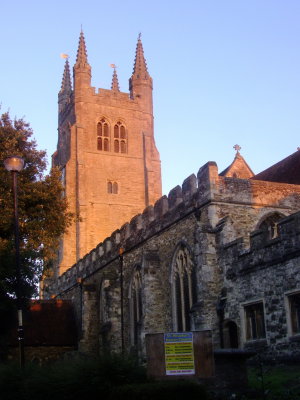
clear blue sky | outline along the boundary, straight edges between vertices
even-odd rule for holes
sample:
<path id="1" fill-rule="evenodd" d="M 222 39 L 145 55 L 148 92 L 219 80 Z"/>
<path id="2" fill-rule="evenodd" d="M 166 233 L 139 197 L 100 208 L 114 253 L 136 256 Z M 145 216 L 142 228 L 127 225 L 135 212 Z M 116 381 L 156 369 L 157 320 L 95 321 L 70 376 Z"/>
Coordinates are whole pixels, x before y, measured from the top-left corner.
<path id="1" fill-rule="evenodd" d="M 79 1 L 1 0 L 1 25 L 0 101 L 3 111 L 10 110 L 11 116 L 24 117 L 32 126 L 39 148 L 47 150 L 49 161 L 57 142 L 57 94 L 60 88 L 64 62 L 59 53 L 69 53 L 71 67 L 75 60 L 81 24 L 85 35 L 89 62 L 92 67 L 92 85 L 98 88 L 110 88 L 112 71 L 108 64 L 115 63 L 118 67 L 118 73 L 121 90 L 128 92 L 128 79 L 132 72 L 137 36 L 141 32 L 148 68 L 154 83 L 155 136 L 162 162 L 163 192 L 166 193 L 208 161 L 216 161 L 220 172 L 232 162 L 235 152 L 232 147 L 237 143 L 242 147 L 241 153 L 253 170 L 257 173 L 292 153 L 300 146 L 300 0 L 148 0 L 114 0 L 110 1 L 92 0 Z"/>

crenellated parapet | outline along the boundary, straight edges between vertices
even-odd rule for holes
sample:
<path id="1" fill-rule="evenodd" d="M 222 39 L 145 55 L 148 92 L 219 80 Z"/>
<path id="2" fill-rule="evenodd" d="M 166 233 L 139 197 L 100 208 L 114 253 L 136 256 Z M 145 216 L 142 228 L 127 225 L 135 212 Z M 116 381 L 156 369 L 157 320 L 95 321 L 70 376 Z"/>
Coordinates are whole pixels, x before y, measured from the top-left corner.
<path id="1" fill-rule="evenodd" d="M 198 189 L 198 182 L 195 175 L 191 175 L 183 182 L 182 187 L 178 185 L 169 192 L 168 196 L 164 195 L 155 202 L 154 206 L 147 206 L 142 213 L 136 215 L 128 222 L 123 224 L 121 228 L 113 232 L 111 236 L 107 238 L 75 264 L 48 286 L 48 290 L 49 294 L 56 294 L 67 290 L 99 269 L 103 268 L 107 265 L 118 259 L 120 248 L 127 252 L 140 245 L 147 240 L 173 224 L 179 219 L 183 218 L 194 212 L 198 206 L 206 202 L 205 195 L 201 194 Z"/>
<path id="2" fill-rule="evenodd" d="M 256 230 L 250 234 L 250 248 L 246 248 L 242 238 L 237 239 L 226 245 L 220 251 L 220 263 L 223 268 L 224 273 L 229 280 L 234 280 L 239 276 L 254 272 L 258 269 L 264 269 L 280 263 L 286 262 L 290 259 L 300 256 L 300 211 L 281 220 L 278 224 L 278 236 L 271 239 L 265 230 Z"/>
<path id="3" fill-rule="evenodd" d="M 270 185 L 264 185 L 267 189 L 264 194 L 262 182 L 249 180 L 224 177 L 218 175 L 218 168 L 216 162 L 210 162 L 201 167 L 196 178 L 194 174 L 185 179 L 181 186 L 177 186 L 170 191 L 168 196 L 164 195 L 155 202 L 154 206 L 149 206 L 140 214 L 135 215 L 131 220 L 115 231 L 57 279 L 57 287 L 50 285 L 50 292 L 58 293 L 67 290 L 71 286 L 76 285 L 77 281 L 91 275 L 97 270 L 103 268 L 118 259 L 120 247 L 124 249 L 125 253 L 141 245 L 146 241 L 193 213 L 198 217 L 203 207 L 212 206 L 220 202 L 231 204 L 237 202 L 249 205 L 255 191 L 259 186 L 261 193 L 261 198 L 270 192 Z M 237 239 L 223 247 L 220 258 L 221 264 L 225 270 L 235 274 L 244 272 L 248 269 L 262 264 L 262 260 L 265 265 L 276 261 L 284 251 L 299 251 L 300 246 L 299 225 L 300 212 L 281 221 L 279 225 L 280 233 L 279 237 L 270 241 L 265 238 L 265 231 L 256 231 L 250 234 L 250 251 L 244 244 L 242 239 Z M 278 185 L 285 188 L 285 195 L 288 197 L 298 191 L 297 198 L 300 205 L 300 191 L 298 185 L 270 184 L 274 186 L 275 198 Z M 222 231 L 222 219 L 214 232 Z M 278 195 L 277 204 L 281 201 Z M 234 271 L 232 271 L 232 265 L 234 265 Z"/>

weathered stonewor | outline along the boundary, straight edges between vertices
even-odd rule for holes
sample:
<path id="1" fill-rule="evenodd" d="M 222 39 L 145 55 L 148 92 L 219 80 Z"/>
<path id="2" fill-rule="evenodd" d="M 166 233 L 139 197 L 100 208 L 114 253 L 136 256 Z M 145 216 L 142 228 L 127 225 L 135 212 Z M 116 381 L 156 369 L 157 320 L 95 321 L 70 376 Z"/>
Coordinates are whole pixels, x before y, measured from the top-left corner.
<path id="1" fill-rule="evenodd" d="M 57 279 L 57 290 L 51 288 L 55 288 L 55 281 L 52 286 L 44 287 L 44 296 L 49 296 L 50 292 L 53 295 L 67 290 L 72 286 L 77 284 L 78 279 L 87 277 L 97 270 L 104 267 L 119 256 L 120 247 L 127 251 L 136 246 L 167 227 L 175 221 L 178 217 L 178 211 L 180 210 L 181 217 L 192 212 L 195 203 L 193 194 L 197 194 L 196 179 L 193 175 L 183 182 L 186 189 L 184 193 L 185 199 L 184 202 L 181 187 L 178 186 L 171 190 L 168 196 L 163 196 L 156 202 L 154 206 L 149 206 L 141 213 L 132 218 L 130 222 L 125 224 L 118 230 L 114 232 L 94 249 L 75 264 Z"/>
<path id="2" fill-rule="evenodd" d="M 215 347 L 237 347 L 251 350 L 263 347 L 267 354 L 276 354 L 283 349 L 285 355 L 298 346 L 289 339 L 295 334 L 288 333 L 288 322 L 289 316 L 283 303 L 289 301 L 288 292 L 300 289 L 300 279 L 297 265 L 299 234 L 295 227 L 299 224 L 299 214 L 288 217 L 300 209 L 300 186 L 242 179 L 219 175 L 216 163 L 210 162 L 200 168 L 197 178 L 193 174 L 183 182 L 182 187 L 177 186 L 142 212 L 123 225 L 61 276 L 55 279 L 43 289 L 46 296 L 54 295 L 66 299 L 72 299 L 75 306 L 81 334 L 79 345 L 81 351 L 93 352 L 108 349 L 118 351 L 121 347 L 121 332 L 123 331 L 125 348 L 144 354 L 144 340 L 147 333 L 181 330 L 178 320 L 178 287 L 176 283 L 176 271 L 184 263 L 194 271 L 189 281 L 194 283 L 195 301 L 189 313 L 190 329 L 194 330 L 211 329 Z M 265 334 L 263 339 L 250 338 L 246 330 L 245 312 L 248 304 L 260 303 L 264 306 Z M 273 215 L 283 219 L 278 225 L 279 236 L 271 239 L 264 225 Z M 121 325 L 120 255 L 121 247 L 123 267 L 123 329 Z M 275 327 L 273 311 L 280 316 L 280 322 Z M 274 308 L 275 292 L 281 308 Z M 223 325 L 223 334 L 220 329 L 221 320 Z M 281 333 L 276 336 L 275 329 Z"/>
<path id="3" fill-rule="evenodd" d="M 87 276 L 95 270 L 106 264 L 112 259 L 118 256 L 119 248 L 129 249 L 139 244 L 156 233 L 161 231 L 181 217 L 196 209 L 203 207 L 208 202 L 219 201 L 234 205 L 238 203 L 260 207 L 273 205 L 278 207 L 284 201 L 283 209 L 293 209 L 297 203 L 297 194 L 300 188 L 296 185 L 288 185 L 265 182 L 226 178 L 218 176 L 216 163 L 209 162 L 198 171 L 198 189 L 195 175 L 191 175 L 183 183 L 182 188 L 177 186 L 169 192 L 169 196 L 163 196 L 155 203 L 154 207 L 148 206 L 142 213 L 135 216 L 130 222 L 125 224 L 102 243 L 89 253 L 73 267 L 57 281 L 66 283 L 59 289 L 67 288 L 70 282 L 75 283 L 76 279 Z M 210 223 L 218 220 L 212 206 L 211 208 Z"/>
<path id="4" fill-rule="evenodd" d="M 148 71 L 140 36 L 137 43 L 133 72 L 130 78 L 128 94 L 120 91 L 116 69 L 114 65 L 111 89 L 96 89 L 91 86 L 92 67 L 89 65 L 84 35 L 81 30 L 76 60 L 73 69 L 73 86 L 71 80 L 71 73 L 68 59 L 66 60 L 61 88 L 58 95 L 58 140 L 57 149 L 52 158 L 53 165 L 62 170 L 62 179 L 70 211 L 78 217 L 71 225 L 63 237 L 58 252 L 57 262 L 54 266 L 54 274 L 61 275 L 73 264 L 77 262 L 115 230 L 158 199 L 161 195 L 161 178 L 159 153 L 155 144 L 153 120 L 152 79 Z"/>
<path id="5" fill-rule="evenodd" d="M 299 342 L 290 322 L 291 314 L 289 299 L 294 293 L 298 295 L 300 288 L 300 211 L 283 219 L 278 224 L 278 237 L 270 239 L 264 230 L 254 231 L 250 237 L 250 248 L 245 249 L 240 238 L 226 245 L 220 255 L 220 266 L 222 266 L 224 278 L 224 285 L 227 289 L 225 319 L 233 321 L 242 328 L 241 337 L 241 343 L 245 349 L 260 350 L 264 352 L 265 357 L 273 358 L 293 359 L 300 356 Z M 242 305 L 262 302 L 264 306 L 264 319 L 266 334 L 262 339 L 258 337 L 248 341 L 243 321 L 245 317 Z"/>

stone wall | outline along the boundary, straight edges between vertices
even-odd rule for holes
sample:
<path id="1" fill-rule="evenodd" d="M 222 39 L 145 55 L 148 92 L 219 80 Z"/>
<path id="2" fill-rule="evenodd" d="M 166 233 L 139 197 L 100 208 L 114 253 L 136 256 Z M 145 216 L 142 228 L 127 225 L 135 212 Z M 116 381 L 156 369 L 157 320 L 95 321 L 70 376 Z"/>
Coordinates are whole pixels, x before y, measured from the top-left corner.
<path id="1" fill-rule="evenodd" d="M 242 240 L 236 240 L 224 247 L 220 254 L 220 263 L 223 275 L 223 283 L 227 290 L 227 299 L 225 311 L 225 319 L 233 321 L 237 324 L 240 335 L 241 345 L 248 349 L 255 350 L 263 349 L 270 357 L 291 356 L 300 356 L 299 335 L 293 334 L 289 328 L 290 311 L 287 296 L 300 291 L 300 214 L 299 212 L 282 220 L 279 224 L 280 236 L 271 240 L 267 238 L 264 231 L 256 231 L 251 234 L 250 249 L 245 249 Z M 266 338 L 247 341 L 245 337 L 244 305 L 262 301 L 264 308 L 264 315 L 266 331 Z"/>
<path id="2" fill-rule="evenodd" d="M 216 163 L 209 162 L 199 170 L 197 177 L 193 174 L 183 182 L 182 187 L 178 186 L 171 190 L 168 196 L 161 197 L 154 206 L 150 206 L 116 231 L 61 276 L 45 285 L 44 296 L 55 296 L 73 300 L 81 327 L 80 351 L 96 352 L 100 349 L 119 350 L 121 345 L 120 270 L 119 248 L 123 248 L 124 294 L 124 333 L 126 350 L 134 348 L 132 318 L 131 285 L 134 272 L 138 266 L 141 272 L 142 318 L 139 327 L 139 352 L 144 353 L 144 334 L 175 330 L 174 283 L 171 276 L 175 256 L 180 246 L 187 248 L 196 272 L 197 301 L 191 309 L 192 328 L 197 330 L 212 329 L 215 348 L 220 346 L 220 314 L 217 309 L 224 287 L 227 291 L 225 320 L 233 320 L 237 326 L 240 347 L 252 346 L 243 339 L 241 311 L 243 302 L 268 296 L 273 305 L 277 302 L 285 280 L 284 292 L 300 286 L 297 279 L 290 285 L 289 277 L 297 272 L 297 256 L 294 250 L 289 253 L 292 246 L 298 247 L 299 235 L 286 219 L 279 225 L 283 235 L 269 243 L 262 241 L 264 232 L 251 234 L 265 217 L 275 212 L 285 217 L 300 209 L 300 186 L 223 177 L 219 176 Z M 285 342 L 283 350 L 290 349 L 284 336 L 286 321 L 283 317 L 282 298 L 276 310 L 279 319 L 281 340 Z M 278 333 L 268 333 L 265 342 L 268 349 L 280 351 Z M 274 316 L 266 298 L 266 323 L 267 330 L 275 330 Z M 274 277 L 278 276 L 279 283 L 274 289 Z M 263 264 L 270 259 L 267 269 Z"/>

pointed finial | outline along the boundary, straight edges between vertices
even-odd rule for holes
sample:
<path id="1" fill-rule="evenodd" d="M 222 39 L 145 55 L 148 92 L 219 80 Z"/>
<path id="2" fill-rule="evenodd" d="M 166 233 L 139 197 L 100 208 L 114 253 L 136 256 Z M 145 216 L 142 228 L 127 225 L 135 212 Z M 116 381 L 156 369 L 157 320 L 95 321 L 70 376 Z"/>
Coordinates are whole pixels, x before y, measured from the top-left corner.
<path id="1" fill-rule="evenodd" d="M 79 43 L 77 53 L 76 62 L 75 66 L 80 67 L 82 67 L 89 66 L 87 58 L 87 53 L 84 35 L 83 31 L 81 30 L 79 39 Z"/>
<path id="2" fill-rule="evenodd" d="M 236 151 L 238 154 L 239 152 L 241 149 L 241 148 L 238 144 L 234 145 L 233 147 Z"/>
<path id="3" fill-rule="evenodd" d="M 138 36 L 138 41 L 142 40 L 141 39 L 141 31 Z"/>
<path id="4" fill-rule="evenodd" d="M 60 93 L 66 93 L 68 94 L 72 92 L 71 77 L 68 59 L 69 57 L 67 54 L 63 53 L 60 55 L 62 56 L 60 57 L 65 59 L 65 63 L 62 81 Z"/>
<path id="5" fill-rule="evenodd" d="M 133 76 L 136 76 L 137 78 L 148 79 L 150 76 L 148 72 L 147 67 L 146 61 L 144 56 L 143 47 L 141 40 L 141 33 L 139 33 L 138 38 L 138 42 L 137 42 L 135 59 L 133 72 Z"/>
<path id="6" fill-rule="evenodd" d="M 119 86 L 117 74 L 116 70 L 117 66 L 114 64 L 110 64 L 110 67 L 113 68 L 114 72 L 113 70 L 113 75 L 111 87 L 111 90 L 120 92 Z"/>

